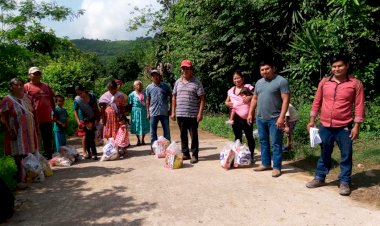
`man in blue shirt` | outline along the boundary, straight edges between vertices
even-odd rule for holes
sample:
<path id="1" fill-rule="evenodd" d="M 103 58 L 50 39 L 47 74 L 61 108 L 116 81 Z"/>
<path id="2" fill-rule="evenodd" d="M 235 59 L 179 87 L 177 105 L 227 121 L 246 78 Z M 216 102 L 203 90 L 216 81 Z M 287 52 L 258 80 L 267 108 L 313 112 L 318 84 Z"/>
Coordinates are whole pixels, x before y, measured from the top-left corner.
<path id="1" fill-rule="evenodd" d="M 147 117 L 150 121 L 151 131 L 151 146 L 156 139 L 157 141 L 157 129 L 158 123 L 160 120 L 164 133 L 164 137 L 170 141 L 169 114 L 171 110 L 168 103 L 172 96 L 172 91 L 170 87 L 165 83 L 161 81 L 161 76 L 157 70 L 152 70 L 150 74 L 152 82 L 151 84 L 147 86 L 146 90 L 147 102 L 146 100 Z"/>

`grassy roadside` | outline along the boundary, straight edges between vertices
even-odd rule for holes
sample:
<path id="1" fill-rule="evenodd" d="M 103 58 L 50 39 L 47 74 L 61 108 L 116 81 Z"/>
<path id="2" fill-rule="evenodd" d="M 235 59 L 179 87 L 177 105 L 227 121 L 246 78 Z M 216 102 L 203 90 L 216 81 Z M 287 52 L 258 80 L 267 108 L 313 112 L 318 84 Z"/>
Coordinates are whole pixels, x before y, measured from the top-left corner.
<path id="1" fill-rule="evenodd" d="M 361 202 L 367 203 L 380 209 L 380 135 L 371 133 L 361 133 L 360 138 L 354 142 L 352 178 L 353 182 L 353 191 L 350 197 Z M 312 177 L 314 173 L 317 161 L 319 157 L 320 153 L 319 147 L 311 148 L 307 142 L 308 138 L 306 133 L 306 124 L 301 119 L 300 122 L 297 126 L 296 130 L 305 130 L 305 132 L 300 131 L 296 134 L 302 136 L 299 140 L 296 135 L 294 138 L 293 150 L 289 153 L 283 153 L 284 160 L 290 161 L 290 164 L 294 166 L 302 169 Z M 204 117 L 203 121 L 199 124 L 202 130 L 208 131 L 216 135 L 233 140 L 232 128 L 224 123 L 227 119 L 227 115 L 209 115 Z M 340 154 L 338 147 L 336 146 L 333 153 L 333 166 L 327 178 L 331 185 L 335 186 L 339 185 L 337 180 L 340 170 L 339 168 Z M 259 144 L 257 141 L 256 145 L 259 149 Z"/>

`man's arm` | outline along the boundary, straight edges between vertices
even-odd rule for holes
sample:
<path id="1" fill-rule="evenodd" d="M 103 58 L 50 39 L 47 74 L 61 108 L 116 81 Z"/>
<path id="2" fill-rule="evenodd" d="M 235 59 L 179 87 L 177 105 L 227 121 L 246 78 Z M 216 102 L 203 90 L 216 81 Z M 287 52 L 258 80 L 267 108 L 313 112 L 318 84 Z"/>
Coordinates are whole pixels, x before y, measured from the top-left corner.
<path id="1" fill-rule="evenodd" d="M 254 94 L 251 101 L 249 112 L 247 119 L 247 123 L 250 124 L 252 124 L 254 122 L 255 112 L 257 106 L 258 96 L 255 94 Z"/>
<path id="2" fill-rule="evenodd" d="M 200 98 L 200 104 L 199 111 L 197 117 L 197 122 L 199 123 L 203 118 L 203 114 L 205 103 L 205 95 L 201 95 Z"/>
<path id="3" fill-rule="evenodd" d="M 171 110 L 171 119 L 175 121 L 176 119 L 175 110 L 176 112 L 176 95 L 172 95 Z"/>
<path id="4" fill-rule="evenodd" d="M 277 128 L 282 129 L 284 127 L 285 117 L 287 116 L 285 116 L 289 106 L 290 96 L 290 94 L 288 93 L 281 93 L 282 103 L 280 115 L 278 119 L 277 118 L 276 126 Z"/>
<path id="5" fill-rule="evenodd" d="M 149 111 L 150 107 L 150 103 L 151 99 L 149 95 L 147 95 L 146 102 L 146 106 L 147 118 L 149 121 L 150 117 L 150 109 Z"/>

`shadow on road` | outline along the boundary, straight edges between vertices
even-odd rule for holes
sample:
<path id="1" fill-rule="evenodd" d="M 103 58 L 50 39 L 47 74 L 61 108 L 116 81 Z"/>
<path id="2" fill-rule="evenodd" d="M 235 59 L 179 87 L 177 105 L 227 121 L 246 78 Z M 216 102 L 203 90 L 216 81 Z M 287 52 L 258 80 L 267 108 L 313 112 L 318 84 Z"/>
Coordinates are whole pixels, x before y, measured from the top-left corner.
<path id="1" fill-rule="evenodd" d="M 42 224 L 53 225 L 70 225 L 91 224 L 101 222 L 101 225 L 143 225 L 144 219 L 138 217 L 131 221 L 122 220 L 120 216 L 125 214 L 134 215 L 141 212 L 150 211 L 157 208 L 157 203 L 153 203 L 147 202 L 137 203 L 133 197 L 129 195 L 127 187 L 114 185 L 106 189 L 97 189 L 98 184 L 91 184 L 91 180 L 85 179 L 96 177 L 107 177 L 117 174 L 124 174 L 133 171 L 133 168 L 124 169 L 119 167 L 109 168 L 97 166 L 91 166 L 80 168 L 64 168 L 55 170 L 53 178 L 48 178 L 42 183 L 36 183 L 29 189 L 21 192 L 17 196 L 16 214 L 8 222 L 9 225 L 38 225 Z"/>

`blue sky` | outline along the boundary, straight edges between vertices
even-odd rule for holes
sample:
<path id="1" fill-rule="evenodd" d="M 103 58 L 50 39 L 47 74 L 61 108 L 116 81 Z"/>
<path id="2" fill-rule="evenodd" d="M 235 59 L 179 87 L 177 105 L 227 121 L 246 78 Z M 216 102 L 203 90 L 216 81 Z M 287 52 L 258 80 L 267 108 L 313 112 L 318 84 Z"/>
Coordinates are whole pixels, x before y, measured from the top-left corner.
<path id="1" fill-rule="evenodd" d="M 70 8 L 74 10 L 85 9 L 85 14 L 78 18 L 72 21 L 68 20 L 63 22 L 55 22 L 46 20 L 42 22 L 46 27 L 55 30 L 56 35 L 60 37 L 68 37 L 71 39 L 86 38 L 93 39 L 126 40 L 132 40 L 138 37 L 146 36 L 147 29 L 141 29 L 132 32 L 126 30 L 128 21 L 133 16 L 131 13 L 135 7 L 144 8 L 142 7 L 151 6 L 156 9 L 160 9 L 160 5 L 154 0 L 50 0 L 53 2 Z M 49 0 L 40 0 L 42 1 L 49 2 Z"/>

